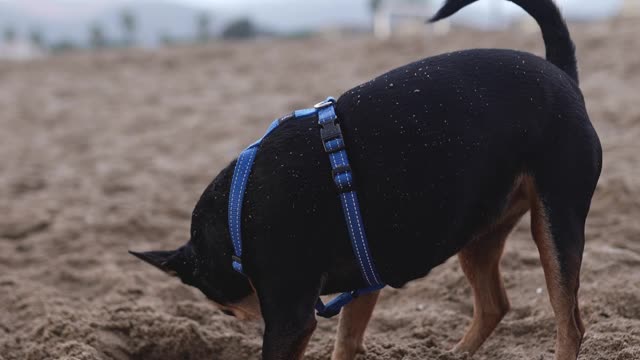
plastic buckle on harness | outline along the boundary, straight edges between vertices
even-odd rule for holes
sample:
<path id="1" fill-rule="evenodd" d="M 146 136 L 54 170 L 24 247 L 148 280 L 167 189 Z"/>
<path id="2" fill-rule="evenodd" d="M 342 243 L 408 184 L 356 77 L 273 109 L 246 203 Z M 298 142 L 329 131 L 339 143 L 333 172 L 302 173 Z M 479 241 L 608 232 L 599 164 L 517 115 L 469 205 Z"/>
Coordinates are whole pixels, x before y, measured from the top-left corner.
<path id="1" fill-rule="evenodd" d="M 326 151 L 328 151 L 326 143 L 330 140 L 335 139 L 341 137 L 342 133 L 339 125 L 334 120 L 326 123 L 321 124 L 320 132 L 322 141 Z"/>
<path id="2" fill-rule="evenodd" d="M 336 122 L 337 118 L 335 118 L 329 121 L 320 123 L 320 130 L 321 138 L 326 152 L 331 152 L 327 147 L 327 142 L 334 139 L 343 137 L 342 136 L 340 125 Z M 328 98 L 328 99 L 313 106 L 316 110 L 320 110 L 327 107 L 332 106 L 337 102 L 332 98 Z"/>

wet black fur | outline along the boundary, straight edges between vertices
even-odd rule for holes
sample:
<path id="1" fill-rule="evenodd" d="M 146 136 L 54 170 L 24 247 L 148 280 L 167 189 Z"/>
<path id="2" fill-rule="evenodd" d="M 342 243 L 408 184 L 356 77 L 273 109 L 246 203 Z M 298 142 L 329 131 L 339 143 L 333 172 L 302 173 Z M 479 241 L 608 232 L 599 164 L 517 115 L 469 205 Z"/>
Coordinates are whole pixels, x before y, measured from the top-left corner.
<path id="1" fill-rule="evenodd" d="M 455 254 L 479 232 L 499 216 L 518 175 L 531 175 L 546 208 L 561 265 L 574 260 L 584 245 L 583 227 L 601 168 L 601 146 L 586 111 L 578 84 L 575 55 L 568 31 L 555 5 L 549 0 L 514 0 L 534 16 L 541 25 L 550 61 L 524 52 L 494 49 L 461 51 L 432 57 L 395 69 L 340 96 L 336 109 L 346 142 L 372 255 L 383 281 L 396 288 L 422 276 Z M 263 358 L 287 358 L 302 334 L 313 328 L 313 307 L 318 295 L 346 291 L 365 286 L 354 256 L 327 157 L 324 153 L 315 119 L 286 122 L 265 139 L 257 155 L 244 200 L 242 222 L 245 272 L 258 293 L 266 326 Z M 209 298 L 223 304 L 237 302 L 252 292 L 250 282 L 231 268 L 232 247 L 227 224 L 228 192 L 235 162 L 230 163 L 207 188 L 194 209 L 190 243 L 175 252 L 148 254 L 146 260 L 174 270 L 186 283 L 200 288 Z M 472 1 L 449 1 L 435 19 L 446 17 Z"/>

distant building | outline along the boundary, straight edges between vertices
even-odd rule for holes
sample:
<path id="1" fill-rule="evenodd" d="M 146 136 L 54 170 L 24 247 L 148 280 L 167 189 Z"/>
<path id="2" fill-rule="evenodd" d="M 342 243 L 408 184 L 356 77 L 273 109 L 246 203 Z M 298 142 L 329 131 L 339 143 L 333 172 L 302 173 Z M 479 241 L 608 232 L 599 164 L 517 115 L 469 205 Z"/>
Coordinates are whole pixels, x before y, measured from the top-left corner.
<path id="1" fill-rule="evenodd" d="M 567 20 L 571 21 L 588 22 L 605 20 L 620 15 L 623 11 L 625 4 L 631 2 L 628 0 L 604 0 L 596 1 L 574 0 L 557 0 L 558 4 Z"/>
<path id="2" fill-rule="evenodd" d="M 428 31 L 438 33 L 447 32 L 450 28 L 451 24 L 462 25 L 484 30 L 493 29 L 503 29 L 508 27 L 525 13 L 518 6 L 506 0 L 484 0 L 476 2 L 460 10 L 451 20 L 447 19 L 436 23 L 432 26 L 426 26 L 425 21 L 433 16 L 444 2 L 444 0 L 383 0 L 375 15 L 374 26 L 375 35 L 380 38 L 388 38 L 394 33 L 403 33 L 421 31 Z"/>
<path id="3" fill-rule="evenodd" d="M 440 32 L 447 31 L 450 24 L 460 25 L 482 30 L 506 29 L 520 21 L 530 22 L 532 21 L 524 11 L 510 1 L 502 0 L 480 0 L 462 9 L 449 21 L 442 23 L 437 23 L 432 27 L 425 26 L 424 21 L 434 15 L 445 0 L 382 0 L 374 18 L 374 31 L 376 36 L 380 38 L 388 38 L 394 33 L 406 33 L 408 28 L 417 31 L 433 31 Z M 565 17 L 570 21 L 598 21 L 621 15 L 626 16 L 640 16 L 640 0 L 602 0 L 598 1 L 572 0 L 555 0 Z"/>
<path id="4" fill-rule="evenodd" d="M 9 42 L 0 43 L 0 59 L 19 60 L 25 60 L 40 57 L 46 54 L 44 50 L 36 46 L 33 43 L 17 39 L 15 41 Z"/>
<path id="5" fill-rule="evenodd" d="M 389 38 L 395 32 L 405 33 L 410 32 L 422 32 L 426 31 L 425 20 L 430 18 L 437 10 L 442 1 L 436 0 L 382 0 L 374 16 L 374 33 L 376 37 L 383 39 Z M 448 30 L 448 24 L 446 21 L 436 26 L 436 30 Z"/>
<path id="6" fill-rule="evenodd" d="M 640 16 L 640 0 L 625 0 L 625 1 L 622 12 L 623 16 L 630 16 L 635 17 Z"/>

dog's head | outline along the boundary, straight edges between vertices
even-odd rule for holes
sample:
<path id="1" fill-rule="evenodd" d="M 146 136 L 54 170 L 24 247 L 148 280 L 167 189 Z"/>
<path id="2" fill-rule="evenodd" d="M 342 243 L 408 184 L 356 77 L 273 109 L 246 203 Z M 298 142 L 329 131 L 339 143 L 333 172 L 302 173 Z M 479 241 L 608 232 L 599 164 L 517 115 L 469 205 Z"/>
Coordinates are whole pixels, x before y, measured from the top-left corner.
<path id="1" fill-rule="evenodd" d="M 211 261 L 207 261 L 199 256 L 191 241 L 174 251 L 160 251 L 138 252 L 130 251 L 131 254 L 139 258 L 172 276 L 176 276 L 185 284 L 198 288 L 205 296 L 219 307 L 223 313 L 245 320 L 252 320 L 260 317 L 260 307 L 254 290 L 247 278 L 231 270 L 231 272 L 219 269 Z"/>
<path id="2" fill-rule="evenodd" d="M 219 201 L 222 197 L 215 193 L 210 186 L 205 192 L 196 206 L 192 216 L 191 238 L 184 246 L 172 251 L 160 251 L 138 252 L 130 251 L 131 254 L 139 258 L 172 276 L 177 276 L 183 283 L 197 288 L 209 299 L 216 303 L 225 314 L 234 316 L 240 319 L 249 320 L 260 318 L 260 308 L 256 292 L 248 278 L 234 270 L 231 265 L 230 240 L 225 238 L 226 231 L 214 220 L 222 215 L 219 210 L 221 206 L 226 206 L 226 201 Z"/>

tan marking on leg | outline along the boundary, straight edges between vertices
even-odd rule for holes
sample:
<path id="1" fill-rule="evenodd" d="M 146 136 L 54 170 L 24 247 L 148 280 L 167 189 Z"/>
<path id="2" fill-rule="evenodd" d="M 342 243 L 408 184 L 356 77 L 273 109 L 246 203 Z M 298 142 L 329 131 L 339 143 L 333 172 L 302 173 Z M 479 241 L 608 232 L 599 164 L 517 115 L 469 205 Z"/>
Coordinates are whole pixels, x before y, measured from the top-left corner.
<path id="1" fill-rule="evenodd" d="M 454 348 L 453 352 L 474 354 L 489 336 L 509 310 L 510 306 L 500 273 L 499 265 L 505 242 L 510 232 L 520 219 L 529 209 L 524 177 L 519 177 L 514 183 L 514 187 L 508 198 L 508 203 L 499 219 L 485 231 L 477 235 L 458 255 L 459 261 L 472 289 L 474 296 L 474 313 L 472 321 L 464 336 Z"/>
<path id="2" fill-rule="evenodd" d="M 458 255 L 459 262 L 471 286 L 474 297 L 474 308 L 472 321 L 464 336 L 454 348 L 453 352 L 474 354 L 485 341 L 508 311 L 510 306 L 502 281 L 499 269 L 499 262 L 506 237 L 501 239 L 489 250 L 473 246 L 464 248 Z"/>
<path id="3" fill-rule="evenodd" d="M 350 360 L 354 359 L 357 353 L 363 353 L 365 350 L 363 343 L 364 337 L 364 333 L 370 319 L 379 295 L 379 291 L 360 296 L 344 307 L 341 314 L 338 327 L 338 331 L 331 360 Z"/>
<path id="4" fill-rule="evenodd" d="M 580 313 L 578 295 L 576 290 L 575 308 L 574 315 L 578 328 L 579 331 L 582 336 L 584 336 L 586 329 Z M 579 289 L 579 284 L 578 287 Z"/>
<path id="5" fill-rule="evenodd" d="M 499 264 L 507 237 L 515 225 L 528 209 L 528 203 L 525 196 L 522 192 L 518 181 L 517 186 L 510 197 L 509 205 L 505 210 L 502 217 L 487 231 L 479 235 L 458 254 L 460 264 L 471 286 L 474 296 L 474 308 L 473 319 L 464 336 L 454 348 L 453 352 L 474 354 L 489 336 L 509 310 L 510 306 L 503 284 L 499 268 Z"/>
<path id="6" fill-rule="evenodd" d="M 584 331 L 584 327 L 579 312 L 577 292 L 579 285 L 579 265 L 574 274 L 562 274 L 558 258 L 558 254 L 553 240 L 545 210 L 541 200 L 537 195 L 532 200 L 531 226 L 534 239 L 538 249 L 546 280 L 550 301 L 555 314 L 557 334 L 555 353 L 555 360 L 576 360 L 578 355 Z"/>

